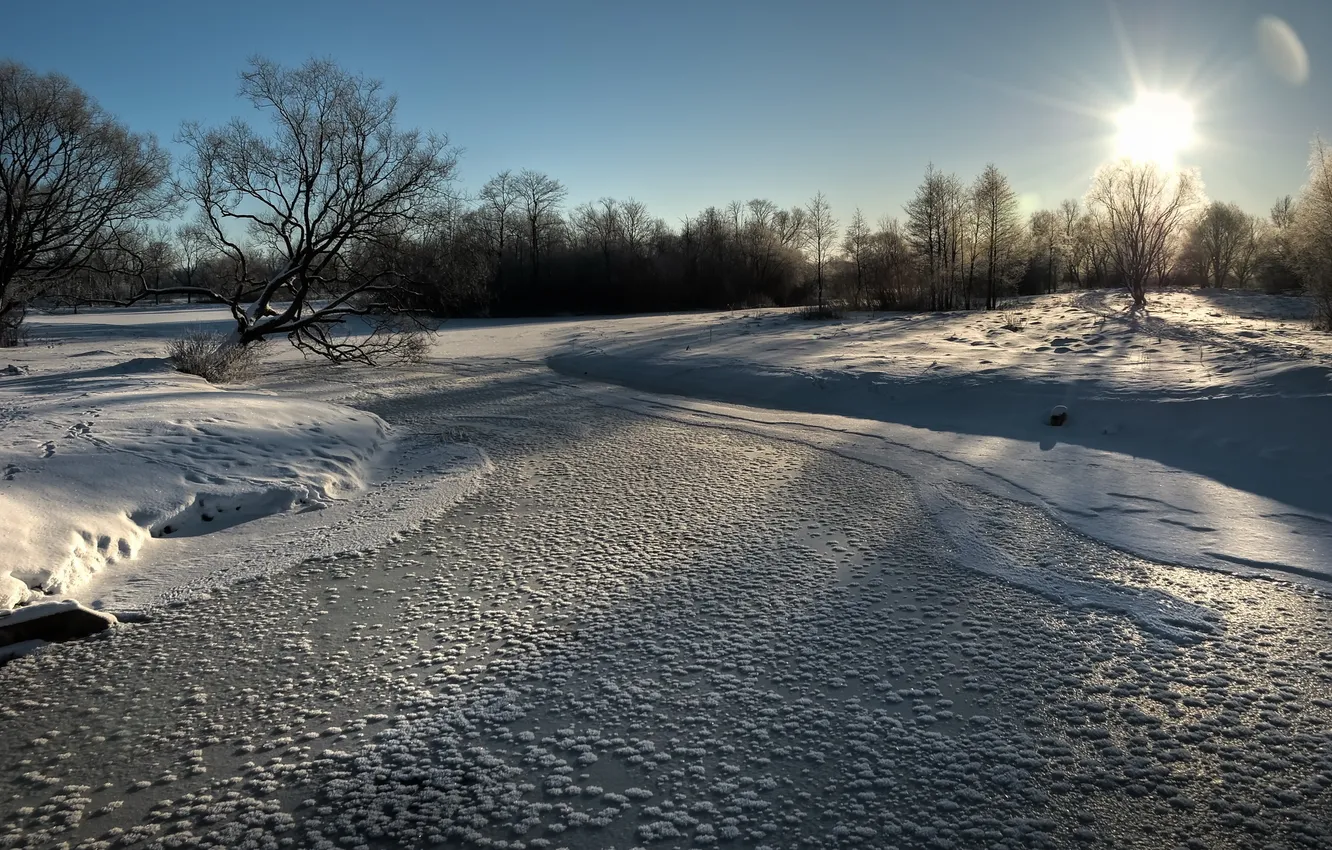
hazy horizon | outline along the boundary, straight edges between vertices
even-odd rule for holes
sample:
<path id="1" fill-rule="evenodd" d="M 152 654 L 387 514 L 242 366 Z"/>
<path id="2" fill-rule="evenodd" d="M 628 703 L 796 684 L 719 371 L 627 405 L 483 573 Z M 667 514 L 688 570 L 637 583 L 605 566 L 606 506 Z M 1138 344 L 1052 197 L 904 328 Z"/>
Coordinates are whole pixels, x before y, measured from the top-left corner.
<path id="1" fill-rule="evenodd" d="M 141 3 L 135 16 L 92 3 L 77 11 L 27 3 L 7 13 L 10 37 L 1 54 L 40 71 L 63 72 L 136 131 L 154 133 L 179 155 L 172 138 L 185 119 L 217 124 L 252 111 L 236 97 L 237 74 L 254 53 L 291 65 L 325 55 L 399 93 L 401 123 L 445 133 L 463 149 L 460 183 L 472 191 L 499 170 L 533 168 L 567 185 L 570 205 L 605 196 L 638 199 L 671 224 L 708 206 L 762 196 L 789 208 L 822 190 L 844 223 L 858 206 L 870 217 L 898 215 L 929 163 L 969 180 L 991 161 L 1009 176 L 1026 212 L 1084 194 L 1095 166 L 1115 155 L 1113 116 L 1142 90 L 1179 94 L 1194 107 L 1199 142 L 1180 153 L 1179 164 L 1200 169 L 1208 195 L 1263 214 L 1277 197 L 1300 190 L 1309 140 L 1321 129 L 1332 86 L 1320 63 L 1332 45 L 1332 11 L 1320 0 L 1269 3 L 1125 0 L 1076 4 L 1047 0 L 1021 0 L 1001 7 L 952 1 L 921 8 L 850 2 L 811 7 L 790 3 L 687 3 L 666 8 L 590 3 L 463 8 L 409 2 L 367 12 L 348 2 L 262 7 L 246 0 L 218 15 L 175 4 Z M 1311 68 L 1303 84 L 1286 79 L 1261 55 L 1255 26 L 1267 14 L 1285 20 L 1304 44 Z"/>

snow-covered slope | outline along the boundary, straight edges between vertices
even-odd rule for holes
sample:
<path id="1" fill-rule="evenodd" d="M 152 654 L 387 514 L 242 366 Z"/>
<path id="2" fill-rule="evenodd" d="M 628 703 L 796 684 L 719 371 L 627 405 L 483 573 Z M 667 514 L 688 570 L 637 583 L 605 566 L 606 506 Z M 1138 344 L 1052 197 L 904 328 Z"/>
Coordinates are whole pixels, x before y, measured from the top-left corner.
<path id="1" fill-rule="evenodd" d="M 810 322 L 780 311 L 628 319 L 567 328 L 567 345 L 549 358 L 550 366 L 567 375 L 613 382 L 641 390 L 759 408 L 742 415 L 750 424 L 781 422 L 800 425 L 809 440 L 881 457 L 923 479 L 966 480 L 1042 503 L 1085 532 L 1157 560 L 1304 580 L 1332 578 L 1332 465 L 1324 461 L 1332 419 L 1332 344 L 1300 318 L 1309 310 L 1303 299 L 1239 294 L 1166 293 L 1156 298 L 1146 314 L 1135 314 L 1117 292 L 1031 298 L 1010 310 L 986 314 L 853 316 L 839 322 Z M 1048 413 L 1063 404 L 1071 414 L 1064 427 L 1050 427 Z"/>
<path id="2" fill-rule="evenodd" d="M 103 573 L 102 591 L 122 603 L 146 601 L 122 585 L 167 589 L 163 576 L 186 582 L 180 565 L 189 562 L 195 575 L 253 555 L 258 541 L 291 526 L 296 513 L 309 539 L 292 545 L 292 558 L 318 553 L 334 542 L 353 549 L 368 542 L 363 529 L 332 542 L 326 530 L 345 508 L 402 462 L 407 448 L 419 467 L 439 462 L 419 445 L 401 447 L 389 425 L 371 413 L 294 394 L 211 385 L 199 378 L 176 373 L 159 356 L 162 334 L 173 335 L 217 311 L 183 309 L 98 313 L 34 321 L 39 345 L 5 352 L 15 368 L 0 377 L 0 518 L 6 532 L 0 551 L 0 610 L 46 596 L 83 595 L 92 576 Z M 448 450 L 434 444 L 443 459 L 477 474 L 485 469 L 484 457 L 472 449 Z M 286 518 L 280 525 L 255 522 L 277 514 Z M 402 529 L 392 520 L 383 535 Z"/>

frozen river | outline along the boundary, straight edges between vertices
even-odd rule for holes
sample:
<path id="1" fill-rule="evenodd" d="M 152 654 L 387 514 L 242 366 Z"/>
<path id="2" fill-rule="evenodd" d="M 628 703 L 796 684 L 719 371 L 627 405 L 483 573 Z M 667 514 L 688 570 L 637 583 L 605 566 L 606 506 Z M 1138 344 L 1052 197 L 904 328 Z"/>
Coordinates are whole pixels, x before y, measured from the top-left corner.
<path id="1" fill-rule="evenodd" d="M 583 385 L 533 364 L 493 361 L 455 369 L 378 398 L 370 389 L 356 402 L 392 423 L 451 435 L 483 448 L 497 468 L 477 494 L 380 551 L 314 562 L 161 609 L 152 619 L 86 642 L 56 646 L 0 668 L 0 847 L 421 847 L 446 844 L 503 848 L 760 847 L 1332 847 L 1332 601 L 1292 586 L 1151 564 L 1078 536 L 1037 510 L 959 485 L 942 513 L 912 478 L 771 428 L 749 433 L 724 420 L 657 414 L 622 391 Z M 1007 561 L 1006 572 L 968 562 L 977 533 Z M 1045 587 L 1020 580 L 1037 568 L 1060 581 Z M 1175 615 L 1143 616 L 1142 605 L 1159 603 Z M 940 526 L 973 524 L 962 541 Z M 1102 604 L 1119 593 L 1134 605 Z"/>

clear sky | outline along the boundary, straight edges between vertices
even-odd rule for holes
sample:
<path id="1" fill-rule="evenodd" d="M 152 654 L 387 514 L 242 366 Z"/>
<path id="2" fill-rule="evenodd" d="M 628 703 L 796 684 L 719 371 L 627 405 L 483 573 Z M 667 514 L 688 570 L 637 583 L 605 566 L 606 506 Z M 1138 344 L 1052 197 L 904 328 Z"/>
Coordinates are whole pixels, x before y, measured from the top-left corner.
<path id="1" fill-rule="evenodd" d="M 250 109 L 236 98 L 237 73 L 253 53 L 290 63 L 325 55 L 396 90 L 404 123 L 446 132 L 463 149 L 462 185 L 473 190 L 499 169 L 535 167 L 565 182 L 572 204 L 602 196 L 635 197 L 672 223 L 708 205 L 763 196 L 787 207 L 824 190 L 844 223 L 858 205 L 872 218 L 900 211 L 929 162 L 969 179 L 991 160 L 1007 173 L 1029 208 L 1084 194 L 1094 167 L 1113 152 L 1111 115 L 1134 97 L 1135 78 L 1149 87 L 1179 92 L 1195 102 L 1201 140 L 1180 161 L 1200 168 L 1209 195 L 1264 213 L 1277 196 L 1299 190 L 1310 139 L 1318 130 L 1332 135 L 1332 2 L 1325 0 L 859 0 L 738 2 L 699 0 L 597 2 L 452 0 L 429 2 L 190 2 L 6 2 L 0 22 L 0 54 L 38 69 L 65 72 L 129 125 L 169 142 L 184 118 L 218 123 Z M 1308 80 L 1297 86 L 1273 72 L 1260 56 L 1254 26 L 1263 15 L 1279 16 L 1297 32 L 1309 57 Z"/>

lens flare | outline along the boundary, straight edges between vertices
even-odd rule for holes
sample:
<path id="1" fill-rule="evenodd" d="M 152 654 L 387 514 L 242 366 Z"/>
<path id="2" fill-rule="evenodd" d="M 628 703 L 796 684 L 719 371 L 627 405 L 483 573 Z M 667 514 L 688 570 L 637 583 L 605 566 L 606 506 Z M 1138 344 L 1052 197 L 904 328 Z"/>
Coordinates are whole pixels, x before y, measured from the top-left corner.
<path id="1" fill-rule="evenodd" d="M 1307 51 L 1295 30 L 1284 20 L 1271 16 L 1265 16 L 1258 21 L 1255 31 L 1260 53 L 1270 70 L 1288 83 L 1297 86 L 1307 82 L 1309 74 L 1309 63 Z"/>

